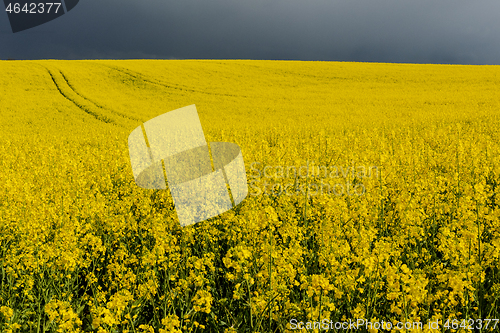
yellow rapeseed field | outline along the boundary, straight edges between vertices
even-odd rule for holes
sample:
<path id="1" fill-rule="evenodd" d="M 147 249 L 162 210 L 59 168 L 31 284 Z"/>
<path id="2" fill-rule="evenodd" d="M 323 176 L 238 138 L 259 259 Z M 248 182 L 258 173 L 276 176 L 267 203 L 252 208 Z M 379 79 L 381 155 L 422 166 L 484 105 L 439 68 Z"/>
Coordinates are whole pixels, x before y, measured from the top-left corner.
<path id="1" fill-rule="evenodd" d="M 394 330 L 404 332 L 491 332 L 500 330 L 500 67 L 322 62 L 215 60 L 47 61 L 0 61 L 0 331 L 5 332 L 278 332 L 315 331 L 372 332 Z M 192 104 L 197 107 L 207 141 L 236 142 L 243 152 L 250 194 L 238 207 L 217 217 L 184 228 L 180 226 L 169 191 L 137 188 L 129 161 L 127 137 L 134 128 L 155 116 Z M 355 328 L 351 322 L 371 321 Z"/>

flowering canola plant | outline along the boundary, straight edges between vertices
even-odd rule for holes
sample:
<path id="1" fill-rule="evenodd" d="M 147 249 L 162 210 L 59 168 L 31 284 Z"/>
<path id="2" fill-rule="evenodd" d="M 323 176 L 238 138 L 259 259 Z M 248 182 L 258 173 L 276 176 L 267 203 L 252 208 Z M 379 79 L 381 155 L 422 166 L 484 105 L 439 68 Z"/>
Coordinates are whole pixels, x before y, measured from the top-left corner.
<path id="1" fill-rule="evenodd" d="M 463 326 L 456 329 L 442 327 L 446 320 L 500 318 L 500 101 L 498 97 L 500 66 L 467 66 L 278 61 L 167 60 L 131 61 L 0 61 L 0 328 L 5 332 L 294 332 L 290 321 L 312 322 L 326 319 L 338 322 L 360 318 L 373 321 L 398 322 L 440 320 L 442 331 L 469 332 Z M 132 129 L 162 113 L 195 103 L 208 141 L 236 142 L 243 151 L 248 179 L 260 190 L 270 180 L 274 189 L 248 196 L 238 207 L 217 217 L 184 228 L 179 225 L 170 191 L 141 189 L 135 185 L 128 157 L 127 138 Z M 280 166 L 300 166 L 351 169 L 375 166 L 369 177 L 356 171 L 344 173 L 343 182 L 364 185 L 362 194 L 317 193 L 310 185 L 331 181 L 314 172 L 302 179 L 277 172 Z M 296 183 L 300 179 L 306 189 L 285 194 L 277 189 L 285 183 Z M 376 332 L 372 327 L 356 330 Z M 493 325 L 482 331 L 493 331 Z"/>

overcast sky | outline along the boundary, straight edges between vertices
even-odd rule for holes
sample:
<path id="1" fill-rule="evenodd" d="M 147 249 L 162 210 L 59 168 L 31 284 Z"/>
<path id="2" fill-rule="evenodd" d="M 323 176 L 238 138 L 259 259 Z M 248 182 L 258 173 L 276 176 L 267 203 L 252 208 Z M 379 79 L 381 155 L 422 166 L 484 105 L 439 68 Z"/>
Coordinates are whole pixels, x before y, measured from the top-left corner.
<path id="1" fill-rule="evenodd" d="M 164 59 L 280 59 L 386 62 L 485 64 L 500 64 L 500 0 L 258 0 L 81 0 L 74 9 L 57 19 L 37 27 L 13 34 L 11 30 L 6 12 L 0 13 L 0 59 L 105 59 L 153 58 Z"/>

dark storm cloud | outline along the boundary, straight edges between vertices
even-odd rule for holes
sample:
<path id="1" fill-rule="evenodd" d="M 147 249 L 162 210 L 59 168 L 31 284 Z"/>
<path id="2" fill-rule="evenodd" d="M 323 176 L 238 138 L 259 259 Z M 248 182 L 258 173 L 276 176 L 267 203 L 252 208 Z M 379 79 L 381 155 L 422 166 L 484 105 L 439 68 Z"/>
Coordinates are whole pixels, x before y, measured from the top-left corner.
<path id="1" fill-rule="evenodd" d="M 14 34 L 10 30 L 6 13 L 0 16 L 0 58 L 33 59 L 47 58 L 66 59 L 116 58 L 148 58 L 287 59 L 433 63 L 500 64 L 500 1 L 436 0 L 343 0 L 181 0 L 177 1 L 155 0 L 82 0 L 71 12 L 53 21 L 32 29 Z"/>

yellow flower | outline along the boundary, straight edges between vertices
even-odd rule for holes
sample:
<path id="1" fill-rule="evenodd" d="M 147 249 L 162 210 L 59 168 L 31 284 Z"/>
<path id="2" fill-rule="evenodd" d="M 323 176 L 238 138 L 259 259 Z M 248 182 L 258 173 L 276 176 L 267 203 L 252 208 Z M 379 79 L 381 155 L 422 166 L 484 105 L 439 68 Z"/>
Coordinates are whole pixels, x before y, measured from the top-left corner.
<path id="1" fill-rule="evenodd" d="M 1 306 L 0 309 L 0 313 L 2 313 L 4 317 L 8 320 L 10 320 L 13 315 L 14 311 L 9 307 L 5 306 Z"/>
<path id="2" fill-rule="evenodd" d="M 193 298 L 193 302 L 194 304 L 193 309 L 197 312 L 202 312 L 209 313 L 211 312 L 212 300 L 212 296 L 209 291 L 203 290 L 199 290 L 195 295 Z"/>

